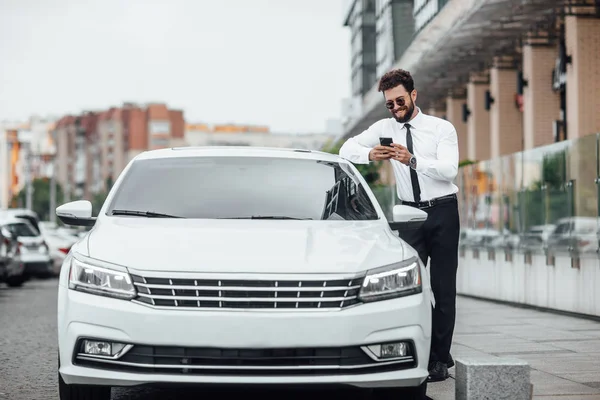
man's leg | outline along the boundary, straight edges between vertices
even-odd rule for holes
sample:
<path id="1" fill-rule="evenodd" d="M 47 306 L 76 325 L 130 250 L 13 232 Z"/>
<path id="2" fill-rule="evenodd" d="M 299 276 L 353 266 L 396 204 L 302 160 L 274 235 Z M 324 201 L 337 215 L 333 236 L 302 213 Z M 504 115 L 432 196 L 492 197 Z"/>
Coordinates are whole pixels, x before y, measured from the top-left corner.
<path id="1" fill-rule="evenodd" d="M 456 277 L 458 265 L 458 246 L 460 231 L 460 226 L 457 203 L 449 202 L 436 205 L 430 209 L 428 218 L 433 224 L 427 234 L 427 248 L 431 257 L 430 266 L 430 273 L 432 289 L 435 297 L 435 306 L 432 317 L 432 341 L 430 358 L 432 366 L 429 377 L 433 380 L 444 380 L 447 376 L 446 364 L 449 360 L 456 315 Z M 445 367 L 435 366 L 435 362 L 442 362 Z"/>
<path id="2" fill-rule="evenodd" d="M 427 227 L 424 224 L 421 228 L 413 230 L 405 231 L 401 231 L 399 236 L 412 247 L 418 252 L 419 256 L 423 263 L 423 264 L 427 265 L 428 260 L 429 256 L 427 250 L 426 236 L 425 232 Z"/>

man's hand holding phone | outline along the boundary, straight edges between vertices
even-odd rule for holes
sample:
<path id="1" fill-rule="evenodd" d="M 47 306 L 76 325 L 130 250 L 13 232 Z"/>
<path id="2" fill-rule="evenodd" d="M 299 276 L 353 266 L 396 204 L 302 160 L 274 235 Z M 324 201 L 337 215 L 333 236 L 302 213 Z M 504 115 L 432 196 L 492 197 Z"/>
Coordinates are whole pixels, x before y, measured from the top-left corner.
<path id="1" fill-rule="evenodd" d="M 391 147 L 392 139 L 383 137 L 380 140 L 380 145 L 375 147 L 370 151 L 369 156 L 369 160 L 374 161 L 378 161 L 389 160 L 392 156 L 393 148 Z"/>

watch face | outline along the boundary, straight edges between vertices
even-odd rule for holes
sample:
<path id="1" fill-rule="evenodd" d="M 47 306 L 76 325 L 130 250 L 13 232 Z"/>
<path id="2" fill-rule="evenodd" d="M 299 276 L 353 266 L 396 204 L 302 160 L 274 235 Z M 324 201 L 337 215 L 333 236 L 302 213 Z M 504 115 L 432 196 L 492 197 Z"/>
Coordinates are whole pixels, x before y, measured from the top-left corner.
<path id="1" fill-rule="evenodd" d="M 416 163 L 416 159 L 415 157 L 411 157 L 410 161 L 409 161 L 411 165 L 415 165 Z"/>

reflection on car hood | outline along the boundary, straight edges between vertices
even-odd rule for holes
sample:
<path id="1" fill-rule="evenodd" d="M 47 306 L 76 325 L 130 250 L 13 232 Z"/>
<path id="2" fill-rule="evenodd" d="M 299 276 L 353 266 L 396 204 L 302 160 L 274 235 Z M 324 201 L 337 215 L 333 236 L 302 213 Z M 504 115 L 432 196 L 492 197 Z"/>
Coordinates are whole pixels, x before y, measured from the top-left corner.
<path id="1" fill-rule="evenodd" d="M 89 236 L 88 248 L 90 257 L 136 269 L 153 271 L 209 272 L 270 273 L 351 273 L 385 265 L 402 260 L 404 255 L 403 242 L 386 228 L 386 221 L 305 221 L 265 220 L 193 220 L 126 217 L 100 218 Z"/>

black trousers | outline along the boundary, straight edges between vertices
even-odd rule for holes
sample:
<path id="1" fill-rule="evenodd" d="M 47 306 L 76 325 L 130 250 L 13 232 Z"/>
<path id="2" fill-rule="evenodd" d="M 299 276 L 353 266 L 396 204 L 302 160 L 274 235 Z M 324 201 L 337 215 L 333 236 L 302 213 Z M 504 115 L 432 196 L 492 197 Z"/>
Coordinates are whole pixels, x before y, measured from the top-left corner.
<path id="1" fill-rule="evenodd" d="M 456 279 L 458 264 L 458 247 L 460 232 L 460 225 L 457 200 L 443 201 L 431 207 L 422 209 L 428 213 L 428 217 L 422 227 L 417 230 L 401 232 L 400 236 L 418 252 L 421 259 L 426 266 L 430 258 L 430 274 L 432 290 L 435 297 L 435 304 L 432 315 L 432 337 L 430 357 L 430 362 L 435 361 L 448 362 L 456 318 Z"/>

